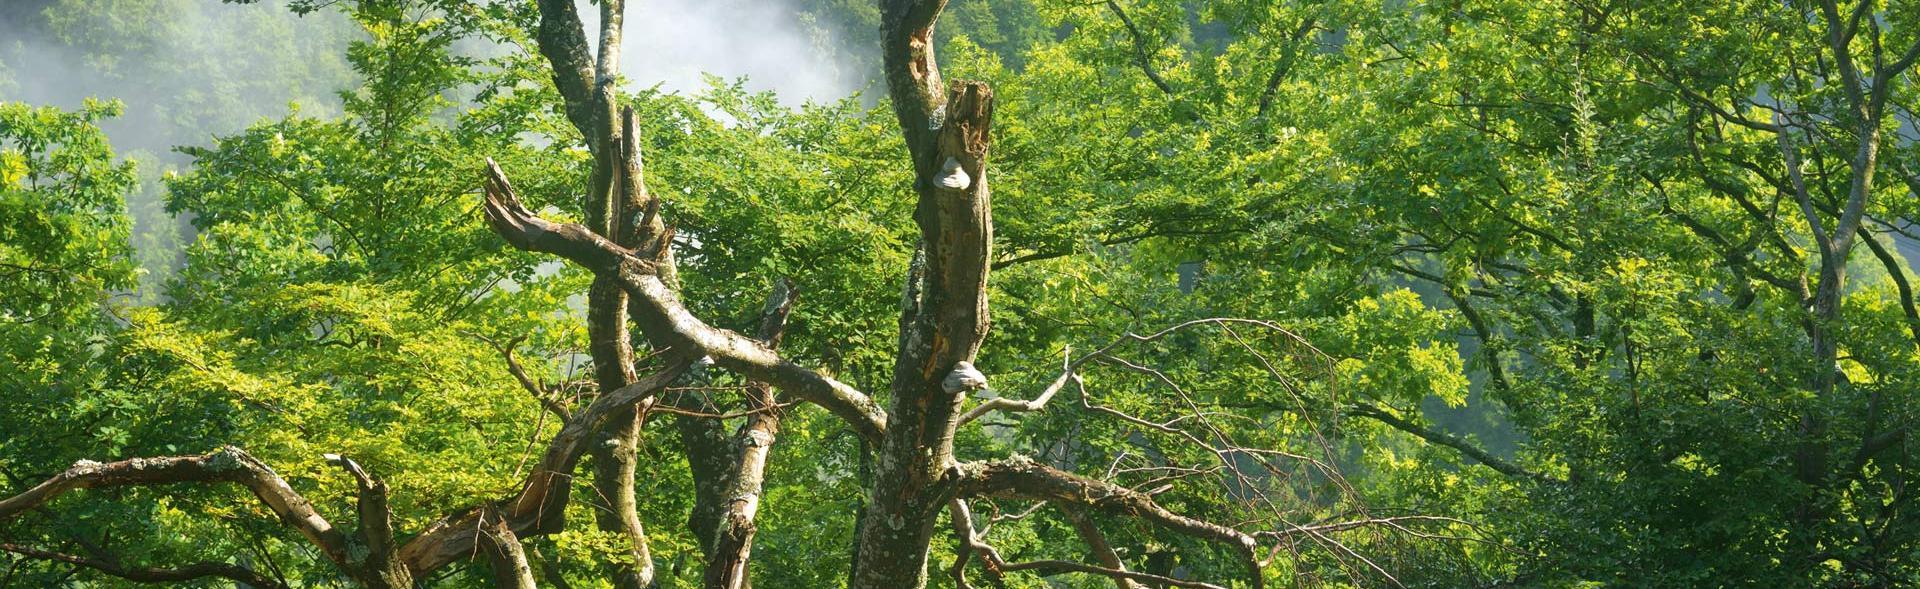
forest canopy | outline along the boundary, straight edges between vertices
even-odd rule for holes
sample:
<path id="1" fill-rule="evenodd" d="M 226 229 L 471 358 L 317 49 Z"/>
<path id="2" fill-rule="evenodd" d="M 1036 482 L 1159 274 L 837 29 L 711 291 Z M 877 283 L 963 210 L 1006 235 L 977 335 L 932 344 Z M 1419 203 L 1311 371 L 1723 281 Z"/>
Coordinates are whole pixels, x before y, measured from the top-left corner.
<path id="1" fill-rule="evenodd" d="M 0 587 L 548 587 L 651 588 L 1896 587 L 1920 585 L 1912 427 L 1920 417 L 1920 316 L 1914 293 L 1920 236 L 1920 4 L 1912 0 L 1551 1 L 1482 0 L 22 0 L 0 3 Z"/>

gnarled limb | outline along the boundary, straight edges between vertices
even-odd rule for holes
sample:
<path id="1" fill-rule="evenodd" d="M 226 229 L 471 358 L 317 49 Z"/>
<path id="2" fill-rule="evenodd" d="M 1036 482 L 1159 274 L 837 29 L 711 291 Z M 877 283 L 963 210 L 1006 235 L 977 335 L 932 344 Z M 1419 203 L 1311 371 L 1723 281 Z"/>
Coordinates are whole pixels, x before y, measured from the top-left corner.
<path id="1" fill-rule="evenodd" d="M 651 339 L 686 354 L 712 356 L 718 364 L 752 379 L 765 381 L 802 399 L 815 403 L 844 419 L 864 437 L 875 441 L 886 428 L 887 416 L 867 395 L 830 377 L 782 359 L 764 345 L 732 331 L 709 326 L 689 312 L 655 270 L 660 265 L 595 234 L 580 225 L 554 223 L 538 217 L 521 204 L 501 170 L 490 162 L 485 213 L 495 232 L 520 249 L 558 255 L 598 274 L 616 277 L 624 289 L 633 296 L 635 317 Z"/>
<path id="2" fill-rule="evenodd" d="M 56 476 L 22 493 L 0 501 L 0 521 L 38 507 L 71 490 L 185 483 L 228 482 L 247 487 L 267 506 L 337 563 L 346 563 L 346 539 L 301 496 L 267 466 L 238 448 L 229 446 L 205 455 L 130 459 L 108 463 L 83 460 Z"/>
<path id="3" fill-rule="evenodd" d="M 347 537 L 316 511 L 308 500 L 296 492 L 267 465 L 238 448 L 229 446 L 205 455 L 130 459 L 109 463 L 80 461 L 66 471 L 18 495 L 0 501 L 0 522 L 39 507 L 65 493 L 80 489 L 159 485 L 181 483 L 234 483 L 247 488 L 285 523 L 300 533 L 346 574 L 366 586 L 375 588 L 406 587 L 392 584 L 391 567 L 372 567 L 351 547 Z M 363 509 L 384 510 L 384 494 L 369 493 L 364 498 Z"/>
<path id="4" fill-rule="evenodd" d="M 48 551 L 10 543 L 0 543 L 0 552 L 6 552 L 32 559 L 59 562 L 85 567 L 105 574 L 140 583 L 182 582 L 210 578 L 224 578 L 234 582 L 261 589 L 286 589 L 286 584 L 246 567 L 220 562 L 201 562 L 173 568 L 127 566 L 112 560 Z"/>
<path id="5" fill-rule="evenodd" d="M 571 122 L 587 137 L 594 136 L 594 60 L 591 47 L 587 43 L 582 23 L 571 0 L 539 0 L 538 7 L 541 16 L 535 38 L 541 54 L 546 58 L 552 69 L 555 85 L 567 104 L 566 112 Z"/>

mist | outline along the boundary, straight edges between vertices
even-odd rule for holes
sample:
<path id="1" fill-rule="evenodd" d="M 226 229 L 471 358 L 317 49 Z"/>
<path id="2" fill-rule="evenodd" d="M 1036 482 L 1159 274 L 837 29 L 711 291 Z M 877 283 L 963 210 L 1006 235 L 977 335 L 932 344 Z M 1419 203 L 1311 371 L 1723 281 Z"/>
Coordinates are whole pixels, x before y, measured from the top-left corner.
<path id="1" fill-rule="evenodd" d="M 347 17 L 332 9 L 297 17 L 279 0 L 242 5 L 212 0 L 134 0 L 113 4 L 112 12 L 73 0 L 0 0 L 0 100 L 77 110 L 89 98 L 122 100 L 123 116 L 99 123 L 120 155 L 140 162 L 141 186 L 127 198 L 135 255 L 145 273 L 133 297 L 146 303 L 161 300 L 165 283 L 181 262 L 180 250 L 192 238 L 190 226 L 164 210 L 163 174 L 184 170 L 192 161 L 173 149 L 178 146 L 204 146 L 259 122 L 297 114 L 318 117 L 338 116 L 342 108 L 338 94 L 356 82 L 344 56 L 350 43 L 365 36 Z M 629 5 L 622 47 L 622 70 L 634 90 L 652 88 L 694 95 L 708 88 L 707 75 L 743 81 L 748 90 L 773 92 L 787 105 L 838 100 L 862 87 L 871 74 L 845 64 L 822 29 L 804 24 L 800 9 L 789 0 L 638 0 Z M 597 43 L 597 8 L 584 7 L 589 41 Z"/>
<path id="2" fill-rule="evenodd" d="M 101 123 L 119 152 L 148 152 L 145 159 L 173 160 L 168 154 L 175 145 L 206 145 L 215 136 L 233 133 L 262 119 L 285 116 L 296 102 L 304 114 L 323 116 L 339 112 L 339 100 L 334 94 L 353 80 L 343 60 L 348 42 L 359 36 L 345 17 L 327 12 L 298 18 L 277 1 L 248 5 L 223 4 L 218 0 L 145 0 L 118 4 L 114 13 L 60 0 L 24 0 L 25 5 L 40 4 L 40 10 L 13 9 L 0 16 L 0 59 L 11 74 L 11 83 L 0 88 L 0 99 L 76 109 L 85 98 L 119 99 L 127 106 L 122 117 Z"/>
<path id="3" fill-rule="evenodd" d="M 729 81 L 743 80 L 747 90 L 774 92 L 783 104 L 791 106 L 809 102 L 827 102 L 847 97 L 864 86 L 874 73 L 861 71 L 834 49 L 834 40 L 822 29 L 805 23 L 798 6 L 787 0 L 630 0 L 621 47 L 622 72 L 635 88 L 657 87 L 666 92 L 696 94 L 708 88 L 707 74 Z M 587 25 L 589 41 L 597 46 L 598 10 L 583 0 L 579 4 Z"/>

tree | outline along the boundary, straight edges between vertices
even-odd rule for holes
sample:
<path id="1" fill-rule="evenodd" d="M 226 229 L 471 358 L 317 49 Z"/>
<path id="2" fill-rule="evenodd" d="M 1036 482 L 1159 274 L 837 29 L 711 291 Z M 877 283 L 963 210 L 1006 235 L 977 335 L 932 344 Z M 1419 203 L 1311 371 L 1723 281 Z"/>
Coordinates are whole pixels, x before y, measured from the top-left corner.
<path id="1" fill-rule="evenodd" d="M 587 137 L 596 158 L 595 193 L 608 193 L 605 214 L 589 208 L 588 226 L 558 224 L 539 218 L 521 204 L 499 167 L 490 168 L 487 216 L 495 231 L 518 248 L 558 255 L 595 272 L 604 289 L 617 286 L 631 298 L 630 313 L 654 344 L 684 358 L 668 361 L 672 367 L 690 361 L 694 354 L 824 408 L 846 422 L 873 449 L 872 474 L 857 530 L 851 587 L 917 587 L 926 584 L 929 549 L 941 509 L 950 507 L 964 555 L 978 551 L 990 572 L 1010 567 L 974 533 L 967 501 L 987 497 L 1040 501 L 1146 520 L 1182 534 L 1214 542 L 1246 563 L 1252 585 L 1261 586 L 1266 562 L 1255 534 L 1174 513 L 1143 492 L 1020 458 L 962 462 L 953 455 L 954 435 L 969 414 L 961 411 L 968 392 L 986 384 L 964 379 L 987 333 L 988 321 L 986 278 L 991 265 L 992 219 L 986 167 L 993 113 L 993 92 L 983 83 L 943 84 L 933 54 L 932 29 L 945 3 L 901 1 L 882 3 L 882 45 L 890 97 L 913 164 L 920 241 L 908 271 L 888 409 L 846 383 L 786 360 L 760 342 L 706 324 L 687 311 L 674 292 L 671 241 L 655 201 L 645 193 L 632 114 L 617 134 L 613 128 L 611 48 L 620 31 L 616 12 L 602 14 L 601 51 L 595 63 L 571 6 L 542 3 L 540 48 L 552 65 L 571 120 Z M 1097 566 L 1031 563 L 1020 568 L 1062 568 L 1108 575 L 1121 580 L 1169 581 L 1166 577 Z M 713 549 L 746 546 L 728 541 L 752 514 L 735 510 L 721 524 Z M 1193 438 L 1235 468 L 1233 453 L 1253 451 L 1237 446 L 1221 447 Z M 1050 392 L 1031 402 L 984 405 L 988 408 L 1041 408 Z M 1260 531 L 1272 540 L 1312 530 Z M 737 562 L 745 556 L 719 554 L 709 564 Z M 1362 521 L 1334 524 L 1335 529 L 1384 523 Z M 632 380 L 602 376 L 602 388 Z M 1072 364 L 1052 387 L 1055 391 L 1071 377 Z M 592 229 L 596 217 L 619 220 Z"/>

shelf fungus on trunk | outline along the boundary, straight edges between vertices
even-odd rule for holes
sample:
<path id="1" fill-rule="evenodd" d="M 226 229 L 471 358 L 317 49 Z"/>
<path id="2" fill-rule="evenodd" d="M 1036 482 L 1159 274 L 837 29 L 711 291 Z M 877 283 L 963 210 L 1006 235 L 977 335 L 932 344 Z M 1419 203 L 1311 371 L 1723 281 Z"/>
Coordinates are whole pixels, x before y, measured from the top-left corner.
<path id="1" fill-rule="evenodd" d="M 942 381 L 942 388 L 949 393 L 959 393 L 964 391 L 985 389 L 987 385 L 986 375 L 979 371 L 971 362 L 963 361 L 957 363 L 953 369 Z"/>
<path id="2" fill-rule="evenodd" d="M 953 157 L 948 157 L 945 161 L 939 176 L 935 181 L 936 185 L 942 188 L 954 190 L 965 190 L 972 186 L 972 179 L 966 172 L 958 159 Z"/>

